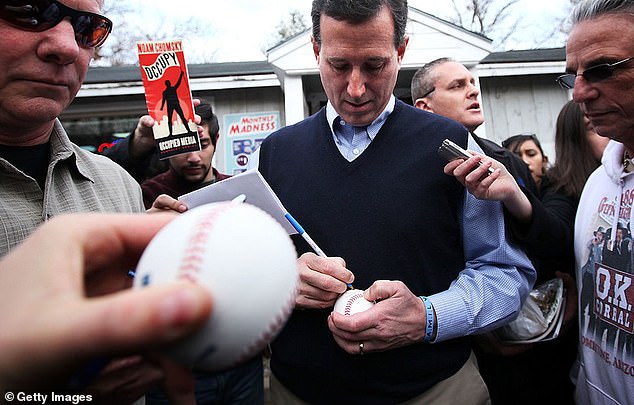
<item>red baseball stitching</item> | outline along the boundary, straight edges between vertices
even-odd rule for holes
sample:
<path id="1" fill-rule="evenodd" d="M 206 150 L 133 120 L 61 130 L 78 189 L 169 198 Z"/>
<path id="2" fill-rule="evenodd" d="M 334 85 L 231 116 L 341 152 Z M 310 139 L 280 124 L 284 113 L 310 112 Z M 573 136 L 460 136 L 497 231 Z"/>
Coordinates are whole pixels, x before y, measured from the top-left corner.
<path id="1" fill-rule="evenodd" d="M 296 282 L 295 288 L 292 289 L 285 303 L 269 325 L 267 327 L 251 344 L 246 347 L 231 366 L 237 365 L 251 358 L 273 339 L 282 328 L 295 305 L 295 300 L 298 290 L 298 286 Z"/>
<path id="2" fill-rule="evenodd" d="M 204 257 L 204 251 L 209 235 L 214 228 L 215 221 L 221 213 L 225 213 L 231 206 L 226 204 L 213 210 L 203 217 L 199 219 L 199 223 L 194 229 L 188 240 L 181 262 L 177 271 L 177 278 L 193 281 L 198 281 L 199 275 L 202 270 L 202 264 Z"/>
<path id="3" fill-rule="evenodd" d="M 350 297 L 349 297 L 344 310 L 344 314 L 347 315 L 351 315 L 351 308 L 355 301 L 358 299 L 363 297 L 363 293 L 357 293 Z"/>

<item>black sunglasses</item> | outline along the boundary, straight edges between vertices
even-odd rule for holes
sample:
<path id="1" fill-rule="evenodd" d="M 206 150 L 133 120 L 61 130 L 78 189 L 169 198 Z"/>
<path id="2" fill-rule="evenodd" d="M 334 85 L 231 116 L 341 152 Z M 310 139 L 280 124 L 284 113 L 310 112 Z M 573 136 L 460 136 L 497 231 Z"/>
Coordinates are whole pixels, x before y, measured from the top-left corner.
<path id="1" fill-rule="evenodd" d="M 562 88 L 569 89 L 573 89 L 577 75 L 582 75 L 584 79 L 591 83 L 602 81 L 612 76 L 615 70 L 626 68 L 624 64 L 634 59 L 634 57 L 630 57 L 613 63 L 605 63 L 590 67 L 580 74 L 569 73 L 559 76 L 556 80 Z"/>
<path id="2" fill-rule="evenodd" d="M 418 98 L 420 99 L 424 98 L 428 96 L 433 92 L 435 91 L 435 87 L 433 87 L 433 88 L 424 94 L 420 97 Z"/>
<path id="3" fill-rule="evenodd" d="M 101 15 L 89 12 L 76 10 L 55 0 L 9 0 L 0 2 L 0 18 L 11 25 L 27 31 L 40 32 L 47 30 L 55 26 L 67 17 L 70 17 L 77 43 L 81 46 L 87 48 L 97 47 L 103 44 L 112 29 L 112 21 Z"/>

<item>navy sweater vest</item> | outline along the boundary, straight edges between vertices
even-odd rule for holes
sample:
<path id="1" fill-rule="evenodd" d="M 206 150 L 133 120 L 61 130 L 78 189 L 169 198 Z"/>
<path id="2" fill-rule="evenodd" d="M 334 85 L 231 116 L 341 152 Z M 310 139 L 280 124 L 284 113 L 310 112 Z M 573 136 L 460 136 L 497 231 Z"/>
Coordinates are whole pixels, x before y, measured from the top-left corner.
<path id="1" fill-rule="evenodd" d="M 462 126 L 437 115 L 427 113 L 397 101 L 395 109 L 368 148 L 354 162 L 348 162 L 338 151 L 327 123 L 324 109 L 298 124 L 284 128 L 268 137 L 261 146 L 259 169 L 289 211 L 328 255 L 343 257 L 349 269 L 355 274 L 354 288 L 366 289 L 376 280 L 401 280 L 415 295 L 428 295 L 446 290 L 464 266 L 460 216 L 465 192 L 461 183 L 443 173 L 445 162 L 436 152 L 443 139 L 448 138 L 466 148 L 467 132 Z M 311 403 L 345 402 L 371 404 L 397 403 L 416 396 L 458 371 L 465 363 L 471 351 L 465 338 L 430 345 L 421 343 L 389 351 L 361 356 L 348 355 L 335 342 L 327 326 L 329 310 L 297 310 L 272 345 L 271 367 L 277 378 L 296 395 Z M 298 255 L 311 250 L 301 238 L 294 237 Z"/>

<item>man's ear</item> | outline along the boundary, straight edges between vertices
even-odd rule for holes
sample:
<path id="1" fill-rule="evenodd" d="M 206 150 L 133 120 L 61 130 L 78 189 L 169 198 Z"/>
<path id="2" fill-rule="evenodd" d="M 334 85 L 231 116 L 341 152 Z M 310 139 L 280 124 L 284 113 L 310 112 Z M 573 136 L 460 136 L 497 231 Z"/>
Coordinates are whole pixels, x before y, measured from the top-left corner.
<path id="1" fill-rule="evenodd" d="M 397 57 L 399 66 L 400 66 L 409 42 L 409 38 L 407 35 L 404 39 L 403 43 L 398 47 L 397 52 Z"/>
<path id="2" fill-rule="evenodd" d="M 430 105 L 429 106 L 428 99 L 426 97 L 415 100 L 414 107 L 427 111 L 434 113 L 432 112 L 434 112 Z"/>
<path id="3" fill-rule="evenodd" d="M 313 52 L 318 65 L 320 64 L 320 49 L 319 45 L 315 39 L 314 36 L 311 36 L 311 41 L 313 49 Z"/>

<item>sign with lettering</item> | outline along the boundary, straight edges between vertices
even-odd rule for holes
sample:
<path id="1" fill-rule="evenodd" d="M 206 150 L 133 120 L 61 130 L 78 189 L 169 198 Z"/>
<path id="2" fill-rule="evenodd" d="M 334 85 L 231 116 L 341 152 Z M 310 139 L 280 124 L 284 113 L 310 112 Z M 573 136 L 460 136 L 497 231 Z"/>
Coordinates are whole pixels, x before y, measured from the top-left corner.
<path id="1" fill-rule="evenodd" d="M 634 275 L 617 270 L 604 265 L 597 264 L 595 267 L 595 293 L 594 312 L 597 317 L 614 326 L 625 331 L 630 334 L 634 333 L 634 318 L 632 314 L 634 299 L 634 287 L 632 280 Z"/>
<path id="2" fill-rule="evenodd" d="M 225 173 L 238 174 L 246 170 L 251 158 L 252 153 L 258 148 L 263 140 L 271 133 L 280 128 L 280 116 L 279 112 L 264 112 L 260 113 L 227 114 L 223 117 L 223 126 L 225 146 L 225 160 L 226 164 Z"/>

